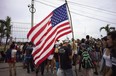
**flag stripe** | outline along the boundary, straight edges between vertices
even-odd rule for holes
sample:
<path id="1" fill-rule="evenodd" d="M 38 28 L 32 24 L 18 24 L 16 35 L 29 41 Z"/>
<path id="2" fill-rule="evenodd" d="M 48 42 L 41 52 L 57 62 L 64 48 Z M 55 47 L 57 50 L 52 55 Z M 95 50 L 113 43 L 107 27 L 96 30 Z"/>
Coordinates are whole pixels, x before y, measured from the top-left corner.
<path id="1" fill-rule="evenodd" d="M 34 43 L 35 45 L 36 46 L 32 52 L 33 57 L 34 61 L 35 64 L 38 65 L 46 59 L 54 50 L 54 48 L 53 48 L 56 42 L 56 40 L 57 40 L 61 37 L 72 32 L 68 18 L 66 6 L 66 3 L 64 4 L 53 11 L 44 19 L 38 24 L 36 26 L 32 27 L 30 31 L 28 32 L 27 37 L 30 41 Z"/>
<path id="2" fill-rule="evenodd" d="M 44 54 L 42 53 L 41 56 L 40 56 L 35 59 L 35 64 L 42 59 L 42 57 L 45 57 L 46 55 L 48 57 L 47 55 L 49 55 L 49 53 L 51 53 L 53 51 L 52 49 L 51 50 L 48 49 L 45 51 Z M 59 38 L 65 35 L 65 34 L 68 34 L 72 32 L 71 30 L 64 33 L 63 34 L 59 34 L 59 35 L 56 40 Z M 52 45 L 54 45 L 54 43 L 53 43 L 51 41 Z M 51 48 L 49 47 L 49 48 Z M 39 51 L 39 50 L 38 51 Z M 52 51 L 51 50 L 52 50 Z M 41 57 L 41 58 L 40 58 Z"/>
<path id="3" fill-rule="evenodd" d="M 36 56 L 40 56 L 44 51 L 42 51 L 43 48 L 44 50 L 48 49 L 48 47 L 46 48 L 46 47 L 48 44 L 52 44 L 47 42 L 48 41 L 48 39 L 50 40 L 53 41 L 53 39 L 49 39 L 49 36 L 48 39 L 46 39 L 45 43 L 44 42 L 41 48 L 39 48 L 39 50 L 42 50 L 37 54 L 34 52 L 35 54 L 33 54 L 35 56 L 34 59 L 36 59 Z M 56 32 L 56 34 L 54 34 L 54 37 L 55 35 L 61 32 L 63 33 L 64 32 L 64 29 L 60 30 L 58 32 Z M 70 30 L 68 30 L 68 28 L 65 28 L 66 30 L 65 32 L 67 31 L 70 31 Z M 44 46 L 46 49 L 44 49 Z M 38 50 L 38 49 L 37 49 Z M 36 54 L 36 55 L 35 55 Z"/>
<path id="4" fill-rule="evenodd" d="M 40 56 L 43 55 L 43 53 L 46 53 L 48 48 L 52 47 L 51 44 L 55 44 L 51 42 L 55 40 L 53 40 L 48 44 L 49 46 L 47 46 L 43 49 L 46 50 L 45 52 L 43 50 L 42 53 L 40 55 L 37 55 L 37 57 L 36 58 L 34 58 L 34 60 L 38 59 Z M 69 30 L 69 31 L 59 34 L 59 37 L 63 36 L 63 35 L 70 33 L 73 31 Z M 38 49 L 38 51 L 41 49 Z M 56 40 L 56 39 L 55 39 Z M 49 44 L 50 44 L 50 45 Z M 54 45 L 53 45 L 54 46 Z"/>
<path id="5" fill-rule="evenodd" d="M 45 55 L 47 56 L 45 56 L 39 60 L 36 60 L 35 62 L 36 66 L 37 64 L 41 64 L 50 54 L 54 51 L 52 47 L 52 50 L 47 54 Z"/>
<path id="6" fill-rule="evenodd" d="M 52 13 L 51 13 L 45 18 L 47 19 L 45 19 L 41 22 L 35 26 L 33 27 L 32 28 L 29 32 L 27 38 L 31 41 L 32 38 L 37 32 L 39 30 L 44 26 L 45 26 L 45 22 L 46 24 L 50 19 L 52 15 Z M 41 35 L 40 34 L 40 36 L 41 36 Z"/>
<path id="7" fill-rule="evenodd" d="M 36 45 L 39 45 L 42 40 L 46 35 L 48 33 L 40 33 L 40 36 L 42 34 L 44 35 L 40 37 L 38 33 L 38 35 L 34 42 Z M 50 26 L 50 22 L 48 22 L 48 26 L 49 24 Z M 49 28 L 51 26 L 47 27 Z M 44 28 L 44 30 L 45 30 L 45 29 Z M 47 32 L 48 32 L 48 31 L 47 30 Z"/>
<path id="8" fill-rule="evenodd" d="M 49 33 L 51 33 L 55 30 L 56 30 L 57 27 L 55 27 L 52 31 L 50 26 L 47 32 L 49 32 L 47 36 L 45 37 L 47 37 L 52 34 Z M 61 28 L 68 27 L 66 26 L 65 26 L 61 25 L 63 26 L 58 25 L 59 27 L 58 26 L 59 30 L 61 26 Z M 65 24 L 64 25 L 68 24 L 70 23 L 66 21 L 64 22 Z M 41 46 L 43 45 L 38 44 Z M 42 42 L 41 44 L 43 44 Z M 38 46 L 37 48 L 39 48 Z M 67 23 L 66 24 L 66 22 L 67 22 Z"/>
<path id="9" fill-rule="evenodd" d="M 71 27 L 69 26 L 65 26 L 69 24 L 70 23 L 66 21 L 62 23 L 65 23 L 61 25 L 57 25 L 57 27 L 53 27 L 55 28 L 51 30 L 50 31 L 51 27 L 50 28 L 47 35 L 46 36 L 47 39 L 43 40 L 43 43 L 39 44 L 40 45 L 35 48 L 35 49 L 41 47 L 42 49 L 44 45 L 45 47 L 45 43 L 48 43 L 45 41 L 49 41 L 47 40 L 51 38 L 50 37 L 57 31 L 57 28 L 59 30 L 66 27 Z M 36 53 L 35 51 L 34 53 Z M 67 22 L 67 23 L 66 24 L 66 22 Z"/>
<path id="10" fill-rule="evenodd" d="M 47 32 L 50 32 L 51 29 L 53 32 L 51 25 L 49 24 L 48 28 L 47 28 L 48 29 Z M 41 33 L 46 33 L 45 35 L 42 36 L 46 36 L 47 33 L 46 33 L 46 28 L 45 31 L 43 30 L 44 32 L 41 32 Z M 35 42 L 36 45 L 38 45 L 39 44 L 39 41 L 38 42 Z M 64 25 L 68 23 L 66 23 L 67 21 L 64 21 L 65 24 Z M 60 26 L 61 24 L 57 25 Z M 61 26 L 62 28 L 63 26 Z M 43 37 L 41 37 L 42 39 Z M 39 38 L 37 38 L 39 40 Z M 68 24 L 69 24 L 69 21 Z M 40 36 L 37 36 L 40 37 Z M 66 27 L 64 26 L 64 27 Z M 54 30 L 56 30 L 54 29 Z M 50 22 L 49 22 L 50 23 Z M 55 27 L 56 28 L 56 27 Z M 60 28 L 60 27 L 59 28 Z M 48 33 L 49 34 L 49 33 Z"/>
<path id="11" fill-rule="evenodd" d="M 68 26 L 64 26 L 70 23 L 69 22 L 66 23 L 66 22 L 61 26 L 58 27 L 60 29 L 60 28 L 63 28 Z M 48 29 L 47 32 L 50 32 L 52 30 L 53 32 L 52 27 L 50 27 L 48 26 Z M 38 45 L 39 44 L 39 41 L 38 42 L 36 42 L 36 45 Z M 47 33 L 45 35 L 42 36 L 46 36 L 47 34 L 49 34 L 48 36 L 51 34 Z M 54 31 L 58 29 L 54 29 Z M 40 39 L 45 38 L 43 37 Z M 51 35 L 52 36 L 52 34 Z M 39 37 L 39 36 L 38 36 Z M 38 39 L 39 39 L 39 38 Z"/>
<path id="12" fill-rule="evenodd" d="M 36 38 L 38 40 L 37 36 L 39 35 L 40 37 L 38 38 L 41 38 L 44 36 L 42 35 L 46 33 L 39 33 L 42 32 L 42 31 L 48 29 L 46 27 L 48 23 L 47 23 L 37 32 L 36 33 L 32 38 L 31 41 L 35 43 L 33 44 L 36 44 L 35 40 L 36 42 Z M 40 41 L 40 40 L 39 39 L 39 41 Z M 42 37 L 41 37 L 41 36 L 42 36 Z"/>
<path id="13" fill-rule="evenodd" d="M 50 18 L 53 13 L 51 12 L 50 14 L 39 23 L 35 26 L 31 28 L 27 35 L 27 38 L 29 38 L 29 37 L 33 31 L 35 31 L 37 27 L 41 25 L 42 23 Z"/>

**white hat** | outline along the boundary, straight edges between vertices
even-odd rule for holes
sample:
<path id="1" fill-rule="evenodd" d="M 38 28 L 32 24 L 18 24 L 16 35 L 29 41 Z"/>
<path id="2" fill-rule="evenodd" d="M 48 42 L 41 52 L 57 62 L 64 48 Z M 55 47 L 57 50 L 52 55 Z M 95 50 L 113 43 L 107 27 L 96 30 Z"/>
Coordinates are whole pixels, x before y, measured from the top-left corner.
<path id="1" fill-rule="evenodd" d="M 70 41 L 66 39 L 65 41 L 64 39 L 64 42 L 68 42 Z"/>

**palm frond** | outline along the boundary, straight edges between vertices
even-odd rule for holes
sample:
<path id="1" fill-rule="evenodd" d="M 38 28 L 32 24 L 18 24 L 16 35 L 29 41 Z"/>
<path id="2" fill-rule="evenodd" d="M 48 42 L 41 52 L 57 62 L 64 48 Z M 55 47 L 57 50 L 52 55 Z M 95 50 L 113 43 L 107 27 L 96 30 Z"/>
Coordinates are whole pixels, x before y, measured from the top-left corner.
<path id="1" fill-rule="evenodd" d="M 100 29 L 100 33 L 102 29 L 105 29 L 105 27 L 101 27 Z"/>

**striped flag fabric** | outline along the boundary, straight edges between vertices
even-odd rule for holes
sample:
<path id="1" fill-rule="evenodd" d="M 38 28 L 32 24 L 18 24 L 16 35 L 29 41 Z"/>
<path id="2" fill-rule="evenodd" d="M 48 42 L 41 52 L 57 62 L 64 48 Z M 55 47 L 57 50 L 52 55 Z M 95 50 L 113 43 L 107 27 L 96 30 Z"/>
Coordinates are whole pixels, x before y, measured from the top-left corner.
<path id="1" fill-rule="evenodd" d="M 66 4 L 66 3 L 62 5 L 54 10 L 45 18 L 39 23 L 30 29 L 30 30 L 27 35 L 27 37 L 29 40 L 30 41 L 34 43 L 35 47 L 32 53 L 33 59 L 34 59 L 34 63 L 37 65 L 41 64 L 52 52 L 53 54 L 54 48 L 54 46 L 57 40 L 61 37 L 72 32 L 72 31 L 68 17 L 67 9 Z"/>

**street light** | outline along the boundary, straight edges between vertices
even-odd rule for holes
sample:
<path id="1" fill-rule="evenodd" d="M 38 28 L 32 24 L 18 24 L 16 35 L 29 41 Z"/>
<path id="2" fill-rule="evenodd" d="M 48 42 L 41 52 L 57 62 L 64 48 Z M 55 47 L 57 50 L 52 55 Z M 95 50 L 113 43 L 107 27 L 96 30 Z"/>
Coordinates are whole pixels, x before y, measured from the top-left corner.
<path id="1" fill-rule="evenodd" d="M 31 27 L 33 27 L 34 15 L 34 14 L 36 11 L 36 9 L 34 7 L 34 0 L 32 0 L 31 5 L 30 4 L 28 5 L 29 9 L 29 10 L 31 13 Z"/>

